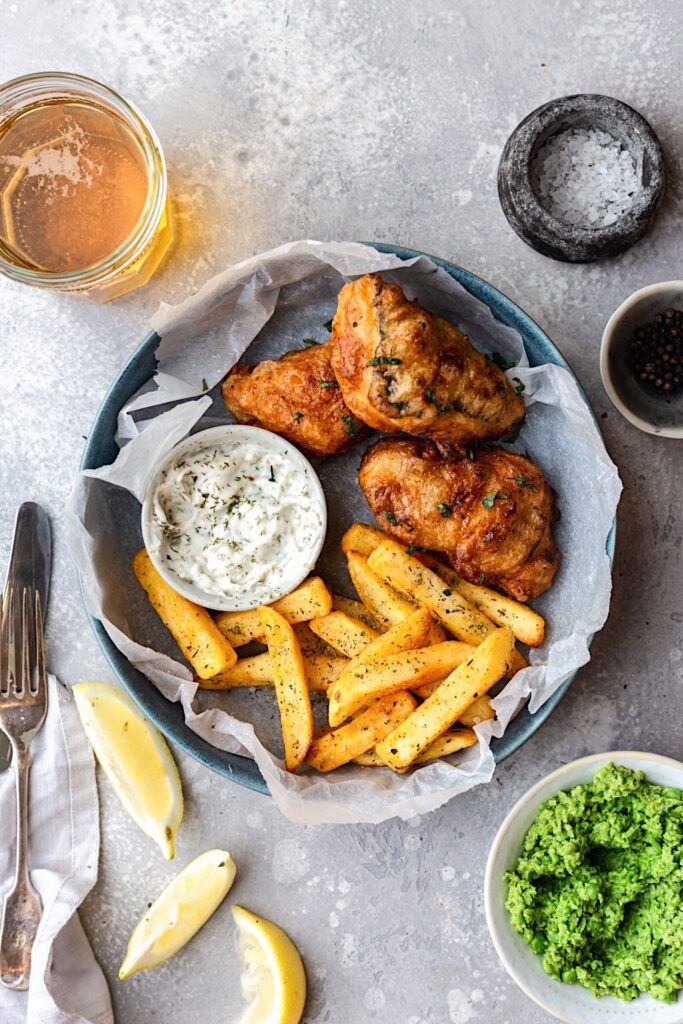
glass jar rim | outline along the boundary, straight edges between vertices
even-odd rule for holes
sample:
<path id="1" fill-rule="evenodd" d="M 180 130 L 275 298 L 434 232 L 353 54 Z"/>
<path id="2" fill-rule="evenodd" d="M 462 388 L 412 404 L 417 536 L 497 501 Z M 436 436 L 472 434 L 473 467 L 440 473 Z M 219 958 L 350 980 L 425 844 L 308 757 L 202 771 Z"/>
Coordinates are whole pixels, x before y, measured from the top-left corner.
<path id="1" fill-rule="evenodd" d="M 106 283 L 111 277 L 119 275 L 140 256 L 152 240 L 165 209 L 167 200 L 167 180 L 166 163 L 161 145 L 153 128 L 138 108 L 107 85 L 86 76 L 68 72 L 34 72 L 0 84 L 0 129 L 8 114 L 17 113 L 42 99 L 82 99 L 103 104 L 124 120 L 132 130 L 143 152 L 148 172 L 148 188 L 145 204 L 135 227 L 119 246 L 99 261 L 76 270 L 58 272 L 38 270 L 16 264 L 0 255 L 0 272 L 21 283 L 66 289 L 81 289 Z"/>

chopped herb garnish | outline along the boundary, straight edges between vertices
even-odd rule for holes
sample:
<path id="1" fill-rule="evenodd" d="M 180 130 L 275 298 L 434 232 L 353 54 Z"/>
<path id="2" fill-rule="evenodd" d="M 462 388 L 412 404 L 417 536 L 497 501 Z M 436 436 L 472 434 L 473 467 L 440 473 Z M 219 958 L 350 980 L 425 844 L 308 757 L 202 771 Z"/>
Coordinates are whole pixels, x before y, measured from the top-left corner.
<path id="1" fill-rule="evenodd" d="M 489 357 L 492 362 L 493 362 L 503 371 L 513 368 L 516 364 L 508 362 L 499 352 L 492 352 Z"/>
<path id="2" fill-rule="evenodd" d="M 523 381 L 518 377 L 514 377 L 513 380 L 516 385 L 516 390 L 518 394 L 522 394 L 525 390 L 525 385 Z"/>
<path id="3" fill-rule="evenodd" d="M 476 461 L 477 457 L 476 452 L 478 448 L 489 453 L 492 450 L 491 445 L 483 441 L 476 441 L 467 451 L 468 458 L 472 461 Z"/>
<path id="4" fill-rule="evenodd" d="M 275 474 L 274 473 L 273 468 L 272 466 L 268 467 L 270 468 L 269 482 L 276 482 Z"/>
<path id="5" fill-rule="evenodd" d="M 317 345 L 321 344 L 320 343 L 314 339 L 310 338 L 304 338 L 303 340 L 303 344 L 309 347 Z"/>
<path id="6" fill-rule="evenodd" d="M 225 861 L 223 861 L 218 864 L 219 867 L 224 867 L 225 865 Z"/>
<path id="7" fill-rule="evenodd" d="M 432 390 L 426 390 L 424 394 L 425 399 L 435 405 L 438 413 L 444 413 L 448 411 L 448 406 L 442 404 L 437 401 L 435 394 Z"/>
<path id="8" fill-rule="evenodd" d="M 451 507 L 445 503 L 438 503 L 436 506 L 442 517 L 447 518 L 451 516 L 453 511 Z"/>
<path id="9" fill-rule="evenodd" d="M 368 361 L 368 366 L 393 365 L 399 365 L 402 363 L 402 359 L 391 356 L 375 356 Z"/>
<path id="10" fill-rule="evenodd" d="M 396 517 L 393 512 L 388 511 L 384 513 L 385 518 L 393 525 L 397 525 L 397 521 Z"/>
<path id="11" fill-rule="evenodd" d="M 483 584 L 485 580 L 485 575 L 482 571 L 479 575 L 478 580 L 479 584 Z"/>
<path id="12" fill-rule="evenodd" d="M 303 413 L 299 411 L 294 411 L 293 416 L 294 421 L 298 423 L 303 417 Z"/>
<path id="13" fill-rule="evenodd" d="M 503 501 L 508 500 L 507 496 L 496 491 L 493 491 L 486 495 L 482 502 L 483 507 L 489 510 L 493 509 L 495 501 L 498 500 Z"/>
<path id="14" fill-rule="evenodd" d="M 332 321 L 331 319 L 326 322 L 323 325 L 327 331 L 331 331 L 332 329 Z"/>
<path id="15" fill-rule="evenodd" d="M 208 383 L 205 377 L 202 380 L 202 391 L 205 392 L 209 389 L 208 387 Z"/>
<path id="16" fill-rule="evenodd" d="M 351 436 L 355 436 L 357 432 L 357 422 L 352 415 L 343 415 L 341 418 L 346 426 L 346 431 L 347 435 Z"/>
<path id="17" fill-rule="evenodd" d="M 514 480 L 520 487 L 534 491 L 537 491 L 537 488 L 532 482 L 522 475 L 517 475 L 513 477 Z"/>
<path id="18" fill-rule="evenodd" d="M 320 381 L 320 388 L 339 388 L 338 382 L 334 381 Z"/>
<path id="19" fill-rule="evenodd" d="M 452 595 L 452 589 L 448 588 L 442 591 L 443 595 L 448 597 Z"/>
<path id="20" fill-rule="evenodd" d="M 411 545 L 406 549 L 406 553 L 408 556 L 412 556 L 416 550 L 418 550 L 416 546 Z"/>
<path id="21" fill-rule="evenodd" d="M 524 416 L 515 426 L 507 437 L 503 438 L 501 442 L 509 444 L 514 444 L 517 440 L 524 424 Z"/>

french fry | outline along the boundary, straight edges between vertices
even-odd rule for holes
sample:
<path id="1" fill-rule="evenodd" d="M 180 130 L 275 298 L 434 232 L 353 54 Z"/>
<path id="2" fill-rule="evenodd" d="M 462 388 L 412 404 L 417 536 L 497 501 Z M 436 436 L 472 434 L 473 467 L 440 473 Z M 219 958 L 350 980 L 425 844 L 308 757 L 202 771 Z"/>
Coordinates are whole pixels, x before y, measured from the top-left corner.
<path id="1" fill-rule="evenodd" d="M 374 700 L 406 688 L 442 679 L 472 654 L 474 649 L 469 645 L 454 641 L 448 641 L 443 643 L 399 653 L 376 659 L 360 658 L 346 666 L 329 692 L 329 720 L 331 725 L 336 726 Z"/>
<path id="2" fill-rule="evenodd" d="M 393 625 L 403 620 L 416 610 L 416 604 L 396 592 L 369 568 L 367 556 L 362 555 L 355 551 L 348 551 L 347 562 L 352 582 L 362 602 L 379 620 L 387 625 Z"/>
<path id="3" fill-rule="evenodd" d="M 528 663 L 520 651 L 515 646 L 509 668 L 505 678 L 509 680 L 520 670 L 528 667 Z"/>
<path id="4" fill-rule="evenodd" d="M 291 592 L 270 605 L 291 624 L 303 622 L 326 614 L 332 609 L 332 596 L 321 578 L 313 576 L 306 580 Z M 239 612 L 222 612 L 217 615 L 215 621 L 220 631 L 235 648 L 261 638 L 261 623 L 258 609 Z"/>
<path id="5" fill-rule="evenodd" d="M 323 654 L 330 656 L 337 652 L 311 631 L 308 622 L 292 623 L 292 627 L 303 655 Z M 265 638 L 259 635 L 253 638 L 253 642 L 259 643 L 265 646 Z"/>
<path id="6" fill-rule="evenodd" d="M 380 658 L 425 646 L 428 638 L 432 619 L 426 608 L 418 608 L 411 616 L 375 638 L 356 656 L 355 662 Z"/>
<path id="7" fill-rule="evenodd" d="M 403 546 L 392 540 L 385 540 L 369 557 L 368 566 L 390 585 L 427 607 L 456 639 L 477 645 L 495 628 L 489 620 L 457 592 L 445 587 L 439 576 L 432 570 L 426 567 L 417 559 L 408 554 Z"/>
<path id="8" fill-rule="evenodd" d="M 491 697 L 483 696 L 475 701 L 460 718 L 459 723 L 470 727 L 495 718 L 496 714 L 491 705 Z M 435 692 L 443 680 L 434 681 L 417 687 L 410 687 L 411 692 L 422 699 L 425 700 Z"/>
<path id="9" fill-rule="evenodd" d="M 490 699 L 487 695 L 476 701 L 464 714 L 460 720 L 460 724 L 472 726 L 486 720 L 495 718 L 495 713 L 490 705 Z M 419 686 L 410 687 L 411 692 L 423 700 L 427 699 L 436 691 L 443 681 L 443 679 L 439 679 Z M 472 646 L 471 650 L 475 650 Z"/>
<path id="10" fill-rule="evenodd" d="M 308 622 L 293 624 L 292 628 L 304 656 L 319 654 L 323 654 L 328 656 L 332 656 L 338 653 L 313 632 L 310 628 L 309 623 Z"/>
<path id="11" fill-rule="evenodd" d="M 310 691 L 326 693 L 348 663 L 348 658 L 336 655 L 315 654 L 304 658 L 306 675 Z"/>
<path id="12" fill-rule="evenodd" d="M 237 656 L 233 648 L 219 630 L 207 610 L 191 602 L 178 593 L 163 580 L 154 567 L 144 547 L 135 556 L 132 563 L 134 572 L 139 583 L 146 592 L 153 607 L 178 644 L 183 654 L 200 678 L 206 679 L 226 670 L 236 662 Z"/>
<path id="13" fill-rule="evenodd" d="M 363 603 L 385 628 L 395 625 L 414 613 L 417 608 L 415 603 L 400 595 L 390 586 L 370 569 L 367 557 L 352 550 L 347 555 L 349 572 L 355 588 Z M 435 621 L 431 627 L 429 643 L 441 643 L 447 638 L 442 627 Z"/>
<path id="14" fill-rule="evenodd" d="M 285 752 L 285 763 L 288 771 L 295 772 L 304 761 L 313 736 L 313 719 L 304 661 L 292 627 L 281 614 L 271 607 L 260 607 L 259 611 L 261 622 L 261 631 L 266 638 L 280 714 L 282 734 Z"/>
<path id="15" fill-rule="evenodd" d="M 381 634 L 364 623 L 340 611 L 333 611 L 321 618 L 312 619 L 308 626 L 319 637 L 335 650 L 347 657 L 353 658 L 362 652 L 370 643 Z"/>
<path id="16" fill-rule="evenodd" d="M 450 633 L 462 641 L 477 644 L 497 627 L 452 587 L 444 587 L 443 582 L 436 572 L 424 565 L 419 559 L 409 555 L 401 545 L 389 540 L 378 547 L 368 560 L 369 567 L 382 575 L 382 567 L 385 568 L 384 576 L 386 580 L 427 606 L 442 622 Z M 515 648 L 509 670 L 509 678 L 528 664 L 521 653 Z"/>
<path id="17" fill-rule="evenodd" d="M 270 686 L 274 685 L 269 655 L 265 653 L 254 656 L 238 659 L 234 665 L 210 679 L 198 680 L 200 687 L 204 689 L 219 690 L 261 685 Z"/>
<path id="18" fill-rule="evenodd" d="M 433 694 L 443 680 L 441 679 L 436 681 L 423 684 L 419 686 L 409 686 L 408 688 L 417 696 L 424 700 Z M 527 663 L 524 660 L 520 652 L 515 648 L 512 657 L 510 666 L 504 679 L 507 681 L 511 679 L 519 669 L 525 667 Z M 486 718 L 491 718 L 495 717 L 495 713 L 491 712 Z M 474 647 L 470 645 L 473 651 Z M 485 717 L 480 720 L 485 720 Z"/>
<path id="19" fill-rule="evenodd" d="M 469 728 L 462 728 L 446 732 L 426 748 L 421 755 L 413 762 L 413 766 L 446 757 L 475 744 L 477 740 L 476 732 Z M 354 763 L 360 765 L 368 767 L 388 767 L 386 763 L 374 748 L 360 755 L 354 759 Z M 401 774 L 407 772 L 408 768 L 394 770 Z"/>
<path id="20" fill-rule="evenodd" d="M 420 686 L 411 686 L 410 689 L 414 694 L 424 700 L 431 696 L 441 684 L 443 682 L 443 678 L 419 685 Z M 473 646 L 469 645 L 471 650 L 475 650 Z"/>
<path id="21" fill-rule="evenodd" d="M 377 754 L 373 748 L 354 758 L 354 763 L 360 765 L 368 767 L 387 767 L 385 761 Z"/>
<path id="22" fill-rule="evenodd" d="M 461 715 L 458 721 L 460 725 L 472 728 L 476 725 L 488 720 L 492 720 L 496 717 L 496 713 L 491 705 L 491 699 L 487 694 L 476 699 Z"/>
<path id="23" fill-rule="evenodd" d="M 477 736 L 473 729 L 467 728 L 448 730 L 426 748 L 419 757 L 414 760 L 413 765 L 421 764 L 447 756 L 473 745 L 477 742 Z"/>
<path id="24" fill-rule="evenodd" d="M 368 645 L 352 660 L 344 671 L 355 670 L 365 662 L 384 658 L 423 647 L 429 634 L 431 618 L 427 610 L 423 608 L 417 610 L 414 614 L 375 639 Z M 342 700 L 342 691 L 337 692 L 338 679 L 333 688 L 328 691 L 330 703 L 330 725 L 340 724 L 336 717 L 336 704 Z"/>
<path id="25" fill-rule="evenodd" d="M 519 641 L 533 647 L 543 644 L 545 623 L 542 617 L 527 606 L 484 586 L 468 583 L 456 575 L 451 568 L 432 555 L 420 552 L 416 556 L 417 560 L 434 571 L 446 582 L 448 587 L 455 589 L 468 601 L 482 612 L 497 626 L 509 625 Z M 368 558 L 378 546 L 389 538 L 380 530 L 361 524 L 353 524 L 342 538 L 342 550 L 346 553 L 357 552 Z M 527 662 L 516 660 L 517 668 L 524 667 Z"/>
<path id="26" fill-rule="evenodd" d="M 526 605 L 485 586 L 472 584 L 462 579 L 448 567 L 438 563 L 433 567 L 449 588 L 455 589 L 468 601 L 477 608 L 498 626 L 509 626 L 518 640 L 532 647 L 538 647 L 543 643 L 545 626 L 544 618 Z"/>
<path id="27" fill-rule="evenodd" d="M 274 687 L 274 683 L 269 654 L 267 652 L 253 657 L 239 659 L 233 667 L 209 680 L 200 680 L 199 684 L 202 689 L 215 690 L 226 690 L 241 687 L 259 686 Z M 335 654 L 330 655 L 317 653 L 303 656 L 307 682 L 310 691 L 326 693 L 328 689 L 348 663 L 347 659 Z"/>
<path id="28" fill-rule="evenodd" d="M 333 594 L 332 610 L 337 611 L 341 611 L 354 618 L 366 624 L 379 633 L 381 625 L 362 602 L 356 599 L 348 598 L 339 595 Z"/>
<path id="29" fill-rule="evenodd" d="M 476 733 L 471 729 L 462 728 L 446 732 L 428 747 L 412 765 L 417 765 L 448 756 L 460 750 L 473 745 L 477 742 Z M 354 759 L 354 763 L 360 765 L 368 767 L 387 767 L 386 763 L 373 748 L 360 755 Z M 394 769 L 400 773 L 405 773 L 409 769 Z"/>
<path id="30" fill-rule="evenodd" d="M 377 528 L 363 523 L 355 523 L 344 534 L 341 541 L 341 549 L 347 556 L 350 551 L 357 552 L 367 557 L 389 536 Z"/>
<path id="31" fill-rule="evenodd" d="M 349 762 L 373 747 L 404 720 L 416 707 L 415 697 L 404 691 L 382 698 L 360 713 L 351 721 L 337 729 L 319 736 L 311 745 L 306 760 L 308 764 L 322 772 L 326 772 Z"/>
<path id="32" fill-rule="evenodd" d="M 448 635 L 443 627 L 433 618 L 429 633 L 428 644 L 433 645 L 444 642 L 448 639 Z"/>
<path id="33" fill-rule="evenodd" d="M 401 769 L 409 766 L 424 752 L 426 748 L 451 727 L 477 698 L 486 692 L 505 675 L 509 667 L 514 648 L 514 636 L 509 627 L 503 627 L 495 630 L 478 646 L 471 656 L 445 679 L 434 693 L 422 704 L 396 729 L 377 745 L 377 752 L 390 767 Z"/>

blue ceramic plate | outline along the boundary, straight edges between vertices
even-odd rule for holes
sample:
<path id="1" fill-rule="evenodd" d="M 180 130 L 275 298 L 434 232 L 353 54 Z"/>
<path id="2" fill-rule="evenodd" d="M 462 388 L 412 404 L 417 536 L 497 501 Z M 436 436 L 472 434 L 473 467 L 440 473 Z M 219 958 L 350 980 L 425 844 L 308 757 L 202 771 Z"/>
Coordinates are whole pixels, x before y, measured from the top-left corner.
<path id="1" fill-rule="evenodd" d="M 266 793 L 267 787 L 255 763 L 250 759 L 214 748 L 185 726 L 181 704 L 168 702 L 128 661 L 116 648 L 99 621 L 91 618 L 92 628 L 118 679 L 147 715 L 166 736 L 208 767 L 247 787 Z M 156 369 L 155 350 L 159 342 L 159 336 L 153 333 L 147 337 L 122 369 L 106 396 L 91 428 L 80 468 L 98 468 L 112 462 L 119 453 L 114 439 L 118 414 L 127 401 L 152 377 Z M 516 329 L 522 337 L 530 366 L 552 363 L 572 371 L 556 347 L 532 319 L 501 292 L 480 278 L 456 265 L 434 257 L 430 257 L 473 295 L 488 306 L 498 320 Z M 524 708 L 509 725 L 504 736 L 491 743 L 496 761 L 500 762 L 510 755 L 540 727 L 561 700 L 574 678 L 570 676 L 533 716 Z M 394 254 L 405 260 L 422 255 L 418 251 L 388 244 L 369 243 L 380 251 Z M 607 554 L 613 562 L 616 521 L 607 539 Z"/>

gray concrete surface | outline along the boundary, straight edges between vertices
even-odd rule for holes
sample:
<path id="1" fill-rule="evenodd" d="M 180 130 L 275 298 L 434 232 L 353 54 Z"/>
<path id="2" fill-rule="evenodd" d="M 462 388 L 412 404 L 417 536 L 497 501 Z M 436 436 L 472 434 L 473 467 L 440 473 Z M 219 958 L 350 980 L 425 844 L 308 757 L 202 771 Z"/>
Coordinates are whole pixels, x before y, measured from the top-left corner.
<path id="1" fill-rule="evenodd" d="M 576 756 L 613 748 L 638 748 L 681 756 L 681 446 L 640 434 L 612 411 L 598 377 L 598 343 L 607 316 L 632 290 L 649 282 L 681 276 L 683 123 L 680 70 L 683 29 L 675 0 L 464 1 L 193 0 L 66 2 L 0 0 L 0 79 L 39 69 L 69 69 L 99 77 L 141 105 L 158 130 L 167 154 L 180 231 L 174 254 L 148 288 L 107 306 L 0 282 L 0 565 L 6 558 L 15 505 L 30 496 L 44 503 L 56 522 L 56 566 L 48 636 L 51 667 L 67 681 L 113 678 L 90 633 L 58 523 L 92 418 L 111 379 L 146 331 L 147 318 L 160 300 L 177 301 L 220 267 L 294 237 L 389 239 L 452 259 L 484 276 L 516 300 L 549 332 L 575 368 L 592 401 L 624 480 L 611 617 L 593 646 L 593 658 L 550 721 L 497 772 L 494 781 L 422 820 L 376 827 L 302 828 L 283 820 L 268 798 L 246 792 L 179 755 L 188 806 L 178 842 L 179 864 L 211 845 L 227 845 L 240 867 L 233 898 L 284 924 L 305 955 L 310 983 L 307 1024 L 519 1024 L 540 1024 L 551 1019 L 522 995 L 500 966 L 488 938 L 482 909 L 482 879 L 487 850 L 499 823 L 516 798 L 543 774 Z M 648 237 L 617 260 L 586 267 L 554 263 L 529 250 L 509 229 L 496 199 L 495 170 L 505 137 L 521 117 L 546 99 L 576 91 L 603 91 L 632 103 L 652 121 L 665 148 L 672 183 L 660 215 Z M 174 1018 L 188 1024 L 221 1024 L 235 1018 L 241 998 L 228 907 L 224 907 L 186 951 L 165 966 L 123 984 L 114 980 L 131 926 L 174 871 L 130 822 L 105 784 L 101 785 L 103 841 L 100 881 L 82 910 L 85 925 L 111 983 L 117 1024 L 150 1024 Z"/>

